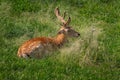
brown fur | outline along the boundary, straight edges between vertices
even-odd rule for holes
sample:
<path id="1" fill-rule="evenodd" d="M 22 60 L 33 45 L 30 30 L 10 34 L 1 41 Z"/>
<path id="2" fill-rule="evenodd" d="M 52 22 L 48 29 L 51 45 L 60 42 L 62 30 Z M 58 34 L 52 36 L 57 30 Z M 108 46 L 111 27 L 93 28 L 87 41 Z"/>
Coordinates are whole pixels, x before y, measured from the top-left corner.
<path id="1" fill-rule="evenodd" d="M 65 21 L 63 17 L 60 16 L 60 13 L 58 8 L 55 9 L 55 13 L 57 17 L 57 18 L 61 20 L 62 23 L 63 21 L 63 24 L 60 29 L 60 31 L 59 31 L 57 36 L 54 38 L 40 37 L 29 40 L 22 44 L 20 48 L 18 50 L 18 54 L 17 52 L 18 57 L 22 57 L 24 58 L 31 57 L 40 58 L 47 54 L 48 53 L 54 50 L 55 50 L 60 47 L 67 41 L 68 37 L 78 37 L 80 34 L 74 30 L 70 27 L 69 26 L 70 20 L 71 22 L 70 16 L 67 22 Z"/>
<path id="2" fill-rule="evenodd" d="M 42 50 L 36 54 L 40 54 L 42 55 L 46 54 L 41 52 L 45 52 L 45 50 L 49 50 L 49 51 L 57 48 L 58 46 L 58 48 L 62 45 L 65 40 L 65 35 L 63 34 L 58 34 L 57 37 L 53 38 L 40 37 L 32 39 L 24 43 L 23 44 L 18 50 L 18 54 L 16 54 L 20 57 L 23 57 L 23 54 L 27 54 L 25 55 L 32 57 L 34 56 L 30 56 L 34 51 L 35 53 L 35 49 L 39 48 L 35 46 L 37 46 L 42 45 L 40 46 L 44 49 Z M 37 56 L 39 55 L 33 57 L 38 57 L 38 58 L 43 56 Z M 52 48 L 54 49 L 51 49 Z"/>

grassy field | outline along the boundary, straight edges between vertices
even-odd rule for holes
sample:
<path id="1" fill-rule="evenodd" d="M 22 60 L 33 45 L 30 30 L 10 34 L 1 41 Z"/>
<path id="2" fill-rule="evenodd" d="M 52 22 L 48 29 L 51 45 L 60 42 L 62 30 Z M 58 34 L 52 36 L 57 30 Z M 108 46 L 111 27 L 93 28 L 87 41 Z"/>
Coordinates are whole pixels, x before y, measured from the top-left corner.
<path id="1" fill-rule="evenodd" d="M 120 0 L 0 0 L 0 80 L 120 80 Z M 68 15 L 72 18 L 71 24 L 75 30 L 81 33 L 81 37 L 73 39 L 70 39 L 69 43 L 64 45 L 64 47 L 59 50 L 52 53 L 52 55 L 46 57 L 41 59 L 22 59 L 17 57 L 17 51 L 20 45 L 25 41 L 35 37 L 44 36 L 50 37 L 56 35 L 59 29 L 60 23 L 57 19 L 54 13 L 54 8 L 59 7 L 62 12 L 66 11 Z"/>

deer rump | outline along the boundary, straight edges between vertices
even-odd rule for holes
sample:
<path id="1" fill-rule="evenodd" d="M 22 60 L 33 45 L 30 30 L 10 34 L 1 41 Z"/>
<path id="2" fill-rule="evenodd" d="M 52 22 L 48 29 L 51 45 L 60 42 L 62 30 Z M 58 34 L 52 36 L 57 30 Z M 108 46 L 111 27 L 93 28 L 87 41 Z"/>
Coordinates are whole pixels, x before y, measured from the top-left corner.
<path id="1" fill-rule="evenodd" d="M 34 58 L 32 57 L 37 58 L 41 58 L 50 54 L 51 51 L 52 53 L 55 49 L 56 48 L 57 50 L 57 46 L 54 44 L 52 39 L 43 37 L 38 38 L 32 39 L 26 42 L 20 47 L 18 51 L 18 55 L 19 57 L 28 58 Z"/>

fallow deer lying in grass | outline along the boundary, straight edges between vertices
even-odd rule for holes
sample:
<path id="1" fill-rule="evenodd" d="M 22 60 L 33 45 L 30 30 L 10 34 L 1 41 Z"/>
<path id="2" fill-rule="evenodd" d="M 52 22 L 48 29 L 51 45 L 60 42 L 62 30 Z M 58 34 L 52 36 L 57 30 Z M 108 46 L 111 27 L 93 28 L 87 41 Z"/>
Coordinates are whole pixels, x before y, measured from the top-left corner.
<path id="1" fill-rule="evenodd" d="M 59 47 L 63 45 L 63 43 L 65 43 L 67 41 L 68 37 L 76 37 L 80 36 L 80 34 L 74 30 L 69 26 L 69 24 L 71 20 L 70 16 L 66 22 L 64 19 L 65 15 L 64 17 L 60 16 L 60 13 L 58 8 L 56 8 L 55 11 L 55 13 L 57 17 L 62 23 L 62 24 L 59 31 L 58 32 L 57 36 L 53 38 L 41 37 L 36 38 L 29 40 L 23 44 L 22 45 L 18 50 L 18 54 L 17 52 L 18 57 L 29 58 L 29 57 L 40 58 L 44 56 L 46 52 L 48 52 L 54 49 L 58 49 L 56 48 Z"/>

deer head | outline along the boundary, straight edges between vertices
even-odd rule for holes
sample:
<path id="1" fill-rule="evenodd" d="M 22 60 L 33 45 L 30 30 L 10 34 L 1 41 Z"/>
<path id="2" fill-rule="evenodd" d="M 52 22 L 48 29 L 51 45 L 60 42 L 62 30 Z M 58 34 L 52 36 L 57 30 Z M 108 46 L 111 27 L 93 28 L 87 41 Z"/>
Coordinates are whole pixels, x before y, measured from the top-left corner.
<path id="1" fill-rule="evenodd" d="M 71 20 L 70 16 L 66 22 L 64 19 L 66 15 L 65 11 L 63 16 L 63 18 L 60 14 L 59 8 L 56 8 L 55 11 L 55 13 L 58 19 L 62 22 L 61 27 L 58 33 L 61 34 L 61 33 L 67 35 L 69 37 L 79 37 L 80 35 L 78 32 L 71 28 L 73 27 L 70 26 L 69 25 L 71 21 Z"/>

